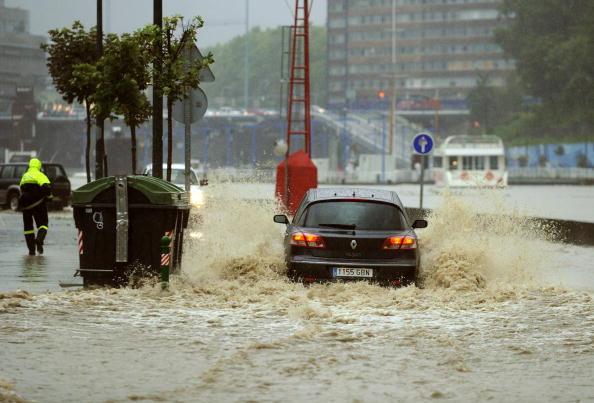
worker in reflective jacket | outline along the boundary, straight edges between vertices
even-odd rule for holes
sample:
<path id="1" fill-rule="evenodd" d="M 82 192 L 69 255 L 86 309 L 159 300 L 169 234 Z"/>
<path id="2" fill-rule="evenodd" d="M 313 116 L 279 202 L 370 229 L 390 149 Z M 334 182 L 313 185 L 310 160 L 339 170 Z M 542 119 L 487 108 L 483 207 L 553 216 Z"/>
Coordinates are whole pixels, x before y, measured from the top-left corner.
<path id="1" fill-rule="evenodd" d="M 53 197 L 51 193 L 50 181 L 46 175 L 41 171 L 42 164 L 39 159 L 34 158 L 30 160 L 29 168 L 23 175 L 20 183 L 21 195 L 19 201 L 19 205 L 23 212 L 24 234 L 29 251 L 29 255 L 35 255 L 36 249 L 39 254 L 43 254 L 43 250 L 44 240 L 48 230 L 48 216 L 46 204 L 46 200 Z M 33 219 L 37 228 L 37 238 L 35 235 Z"/>

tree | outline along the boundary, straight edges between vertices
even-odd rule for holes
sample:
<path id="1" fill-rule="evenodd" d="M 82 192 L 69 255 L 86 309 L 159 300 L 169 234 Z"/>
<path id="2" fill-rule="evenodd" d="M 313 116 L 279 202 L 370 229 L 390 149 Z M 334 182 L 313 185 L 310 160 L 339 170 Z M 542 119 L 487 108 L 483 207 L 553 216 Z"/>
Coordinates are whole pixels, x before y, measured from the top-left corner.
<path id="1" fill-rule="evenodd" d="M 152 113 L 152 109 L 145 92 L 151 79 L 149 64 L 151 60 L 153 41 L 155 28 L 150 25 L 132 34 L 124 34 L 119 37 L 113 34 L 107 36 L 103 55 L 97 64 L 94 73 L 90 67 L 81 65 L 79 69 L 88 75 L 96 75 L 98 83 L 96 92 L 90 98 L 95 106 L 93 112 L 96 116 L 113 119 L 118 115 L 122 115 L 131 132 L 131 146 L 132 174 L 136 174 L 137 168 L 136 145 L 136 128 L 149 119 Z"/>
<path id="2" fill-rule="evenodd" d="M 249 85 L 252 104 L 258 107 L 278 109 L 280 105 L 285 105 L 286 99 L 280 99 L 282 43 L 282 26 L 263 30 L 257 26 L 249 31 L 249 42 L 250 54 L 248 70 L 249 74 Z M 245 43 L 245 35 L 234 38 L 228 42 L 208 49 L 216 56 L 217 64 L 212 68 L 217 80 L 213 83 L 208 83 L 208 93 L 213 95 L 214 100 L 213 104 L 217 103 L 221 106 L 243 105 L 244 89 L 244 60 L 243 55 Z M 326 105 L 326 31 L 325 27 L 310 26 L 310 78 L 311 100 L 313 104 Z M 285 66 L 287 75 L 289 66 Z"/>
<path id="3" fill-rule="evenodd" d="M 488 75 L 480 74 L 478 78 L 476 87 L 471 90 L 468 95 L 468 101 L 470 112 L 469 120 L 479 122 L 480 126 L 484 128 L 488 132 L 490 131 L 495 120 L 494 116 L 497 112 L 496 111 L 495 88 L 489 85 Z"/>
<path id="4" fill-rule="evenodd" d="M 594 124 L 594 97 L 590 94 L 594 93 L 594 23 L 594 2 L 587 0 L 503 0 L 502 11 L 508 26 L 495 32 L 495 39 L 509 56 L 516 60 L 517 70 L 530 95 L 538 97 L 542 100 L 543 106 L 541 116 L 556 124 L 560 122 Z"/>
<path id="5" fill-rule="evenodd" d="M 186 61 L 184 57 L 184 47 L 194 46 L 197 39 L 197 32 L 203 25 L 203 19 L 198 16 L 191 19 L 186 25 L 182 24 L 182 17 L 178 15 L 173 16 L 164 18 L 162 33 L 163 50 L 162 55 L 162 72 L 159 76 L 164 94 L 167 98 L 167 110 L 168 114 L 167 123 L 168 142 L 167 155 L 167 181 L 171 180 L 173 128 L 172 120 L 173 110 L 173 104 L 177 101 L 182 99 L 189 88 L 196 88 L 200 84 L 199 71 L 214 62 L 213 56 L 210 52 L 201 60 Z M 152 57 L 160 57 L 158 54 Z"/>
<path id="6" fill-rule="evenodd" d="M 510 75 L 507 79 L 507 85 L 504 87 L 495 87 L 490 85 L 490 79 L 488 74 L 482 73 L 478 73 L 477 84 L 469 93 L 467 97 L 470 111 L 470 121 L 477 121 L 487 133 L 492 133 L 494 128 L 503 124 L 514 118 L 521 111 L 523 90 L 515 75 Z"/>
<path id="7" fill-rule="evenodd" d="M 50 42 L 41 44 L 41 48 L 49 54 L 47 61 L 48 70 L 56 89 L 69 104 L 75 101 L 85 104 L 86 114 L 86 139 L 85 160 L 87 183 L 91 181 L 90 166 L 91 122 L 91 104 L 88 99 L 95 91 L 96 83 L 89 81 L 82 82 L 75 79 L 74 75 L 75 67 L 81 64 L 94 65 L 97 61 L 96 38 L 96 30 L 93 26 L 89 31 L 85 31 L 84 27 L 79 21 L 75 21 L 71 29 L 67 28 L 49 30 Z"/>

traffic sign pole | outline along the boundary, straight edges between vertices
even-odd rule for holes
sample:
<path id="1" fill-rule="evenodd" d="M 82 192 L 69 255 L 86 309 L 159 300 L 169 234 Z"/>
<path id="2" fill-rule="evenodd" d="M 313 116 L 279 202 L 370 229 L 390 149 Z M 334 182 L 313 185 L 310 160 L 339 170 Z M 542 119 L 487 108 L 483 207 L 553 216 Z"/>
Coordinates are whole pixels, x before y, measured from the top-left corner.
<path id="1" fill-rule="evenodd" d="M 423 209 L 424 178 L 425 162 L 425 155 L 430 153 L 432 151 L 434 143 L 433 139 L 430 134 L 424 133 L 419 133 L 413 140 L 413 147 L 416 153 L 421 154 L 421 167 L 419 180 L 420 184 L 420 208 Z"/>
<path id="2" fill-rule="evenodd" d="M 425 155 L 421 155 L 421 164 L 420 183 L 420 209 L 423 209 L 423 203 L 424 183 Z"/>
<path id="3" fill-rule="evenodd" d="M 204 115 L 208 106 L 206 94 L 198 87 L 196 88 L 188 88 L 183 100 L 175 102 L 173 106 L 172 116 L 174 120 L 184 124 L 184 134 L 185 150 L 184 154 L 185 164 L 185 189 L 189 194 L 191 181 L 191 124 L 201 119 Z M 187 69 L 189 64 L 195 60 L 202 60 L 203 56 L 198 49 L 193 43 L 188 43 L 184 48 L 185 68 Z M 200 82 L 211 82 L 215 80 L 214 75 L 208 66 L 200 69 L 198 76 Z"/>

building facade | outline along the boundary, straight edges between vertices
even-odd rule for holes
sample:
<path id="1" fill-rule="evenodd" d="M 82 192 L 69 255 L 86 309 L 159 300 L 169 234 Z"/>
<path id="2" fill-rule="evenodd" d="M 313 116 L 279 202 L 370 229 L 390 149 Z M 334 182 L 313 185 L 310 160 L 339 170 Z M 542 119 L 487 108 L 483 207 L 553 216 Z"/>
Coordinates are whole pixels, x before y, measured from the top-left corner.
<path id="1" fill-rule="evenodd" d="M 490 84 L 497 86 L 505 85 L 506 78 L 515 68 L 515 61 L 506 59 L 501 48 L 493 42 L 494 29 L 501 26 L 498 8 L 503 0 L 327 0 L 328 55 L 327 68 L 328 102 L 330 108 L 359 107 L 371 106 L 394 95 L 400 103 L 412 102 L 416 99 L 438 98 L 443 102 L 464 101 L 469 90 L 474 87 L 480 74 L 487 74 Z"/>
<path id="2" fill-rule="evenodd" d="M 4 0 L 0 0 L 0 99 L 12 99 L 15 95 L 17 86 L 32 86 L 36 92 L 43 90 L 47 85 L 48 76 L 44 51 L 38 46 L 46 40 L 43 36 L 31 35 L 29 31 L 29 12 L 23 9 L 6 7 Z"/>

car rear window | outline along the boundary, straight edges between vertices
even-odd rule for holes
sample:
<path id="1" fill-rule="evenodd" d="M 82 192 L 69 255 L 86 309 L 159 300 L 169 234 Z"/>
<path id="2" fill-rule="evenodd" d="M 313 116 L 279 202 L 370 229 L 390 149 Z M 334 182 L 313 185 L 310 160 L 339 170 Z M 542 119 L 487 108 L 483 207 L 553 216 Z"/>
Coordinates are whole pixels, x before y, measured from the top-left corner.
<path id="1" fill-rule="evenodd" d="M 185 170 L 176 169 L 172 169 L 172 178 L 171 183 L 178 184 L 185 184 Z M 198 185 L 199 183 L 195 173 L 191 169 L 190 174 L 190 185 Z M 145 171 L 145 175 L 152 176 L 152 169 L 148 169 Z M 163 177 L 166 178 L 166 167 L 163 170 Z"/>
<path id="2" fill-rule="evenodd" d="M 15 168 L 14 177 L 20 179 L 27 170 L 28 168 L 28 166 L 24 165 L 16 165 Z"/>
<path id="3" fill-rule="evenodd" d="M 334 224 L 345 226 L 354 225 L 356 229 L 363 230 L 402 230 L 406 229 L 406 221 L 400 209 L 393 205 L 385 203 L 368 201 L 354 200 L 333 200 L 314 203 L 309 206 L 303 216 L 301 226 L 310 227 L 330 227 Z"/>
<path id="4" fill-rule="evenodd" d="M 45 164 L 44 163 L 43 168 L 44 173 L 48 176 L 48 178 L 53 180 L 54 179 L 61 176 L 66 176 L 66 175 L 62 167 L 58 165 L 53 165 Z"/>
<path id="5" fill-rule="evenodd" d="M 185 170 L 177 169 L 172 169 L 172 183 L 184 184 L 185 182 Z M 190 171 L 190 183 L 193 185 L 199 184 L 198 183 L 195 173 L 192 171 Z"/>

